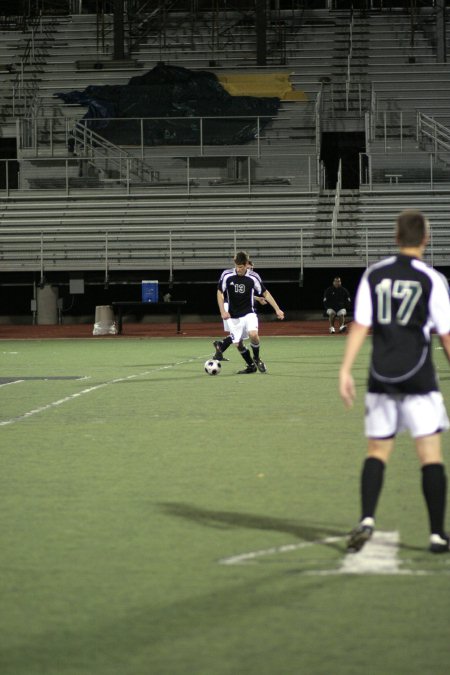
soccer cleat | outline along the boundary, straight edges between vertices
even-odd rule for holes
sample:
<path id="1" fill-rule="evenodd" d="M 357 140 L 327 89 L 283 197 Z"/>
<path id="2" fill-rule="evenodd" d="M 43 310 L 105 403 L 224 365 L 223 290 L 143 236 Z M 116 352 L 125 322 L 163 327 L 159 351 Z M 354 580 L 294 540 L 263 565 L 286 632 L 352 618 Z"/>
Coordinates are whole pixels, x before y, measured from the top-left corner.
<path id="1" fill-rule="evenodd" d="M 250 365 L 248 365 L 244 370 L 240 370 L 237 374 L 249 374 L 257 372 L 257 366 L 254 364 Z"/>
<path id="2" fill-rule="evenodd" d="M 334 334 L 335 333 L 335 329 L 334 327 L 330 327 L 329 332 L 330 334 Z"/>
<path id="3" fill-rule="evenodd" d="M 356 553 L 362 549 L 365 544 L 372 536 L 374 529 L 374 525 L 365 524 L 364 525 L 362 521 L 350 534 L 347 543 L 347 551 Z"/>
<path id="4" fill-rule="evenodd" d="M 212 357 L 214 360 L 223 361 L 227 361 L 229 360 L 224 357 L 223 358 L 223 354 L 220 341 L 215 341 L 214 340 L 213 345 L 216 351 L 215 352 L 214 356 Z"/>
<path id="5" fill-rule="evenodd" d="M 448 535 L 431 534 L 430 539 L 429 551 L 433 553 L 442 553 L 449 552 L 450 548 L 450 539 Z"/>
<path id="6" fill-rule="evenodd" d="M 268 372 L 267 371 L 267 369 L 263 361 L 262 361 L 258 358 L 257 360 L 255 357 L 254 362 L 254 363 L 259 371 L 259 372 L 264 373 Z"/>
<path id="7" fill-rule="evenodd" d="M 347 330 L 347 326 L 345 325 L 341 325 L 339 328 L 339 332 L 341 333 L 346 331 Z"/>

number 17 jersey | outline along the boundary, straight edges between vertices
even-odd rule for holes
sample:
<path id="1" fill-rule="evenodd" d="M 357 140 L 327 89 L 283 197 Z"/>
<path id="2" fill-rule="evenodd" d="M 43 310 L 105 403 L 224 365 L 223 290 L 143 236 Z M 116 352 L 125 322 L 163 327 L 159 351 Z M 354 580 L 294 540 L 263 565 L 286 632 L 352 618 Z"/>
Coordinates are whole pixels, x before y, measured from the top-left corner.
<path id="1" fill-rule="evenodd" d="M 398 254 L 373 265 L 367 269 L 362 278 L 356 295 L 354 317 L 356 322 L 372 328 L 372 352 L 368 386 L 368 392 L 395 394 L 418 394 L 439 390 L 431 353 L 431 331 L 433 327 L 438 334 L 450 333 L 450 302 L 448 284 L 443 276 L 420 260 L 406 255 Z"/>

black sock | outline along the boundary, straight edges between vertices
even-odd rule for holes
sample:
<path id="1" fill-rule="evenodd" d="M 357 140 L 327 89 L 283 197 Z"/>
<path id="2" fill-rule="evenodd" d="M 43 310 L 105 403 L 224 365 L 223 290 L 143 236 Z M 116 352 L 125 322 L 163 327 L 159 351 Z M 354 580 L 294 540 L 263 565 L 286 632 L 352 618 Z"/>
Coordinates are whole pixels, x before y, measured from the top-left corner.
<path id="1" fill-rule="evenodd" d="M 222 340 L 221 343 L 221 349 L 222 353 L 232 344 L 232 340 L 231 336 L 228 336 Z"/>
<path id="2" fill-rule="evenodd" d="M 447 481 L 445 470 L 443 464 L 439 463 L 427 464 L 422 467 L 422 488 L 428 512 L 430 525 L 430 532 L 441 535 L 444 534 L 444 521 L 446 505 Z"/>
<path id="3" fill-rule="evenodd" d="M 240 350 L 240 353 L 248 365 L 253 365 L 253 361 L 250 354 L 249 350 L 245 347 L 244 346 L 243 350 Z"/>
<path id="4" fill-rule="evenodd" d="M 254 359 L 257 360 L 259 359 L 259 353 L 260 347 L 259 343 L 254 345 L 254 344 L 251 343 L 252 350 Z"/>
<path id="5" fill-rule="evenodd" d="M 383 481 L 385 465 L 383 461 L 373 457 L 369 457 L 364 461 L 361 477 L 361 492 L 362 514 L 361 520 L 366 517 L 374 518 L 376 508 L 379 496 L 381 492 Z"/>

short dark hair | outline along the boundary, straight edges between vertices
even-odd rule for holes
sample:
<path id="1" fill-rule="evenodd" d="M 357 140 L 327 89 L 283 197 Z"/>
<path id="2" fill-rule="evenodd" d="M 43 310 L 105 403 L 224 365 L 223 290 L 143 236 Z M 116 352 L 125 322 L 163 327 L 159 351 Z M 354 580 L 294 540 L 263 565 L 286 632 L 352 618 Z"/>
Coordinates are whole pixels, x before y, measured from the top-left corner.
<path id="1" fill-rule="evenodd" d="M 402 247 L 415 247 L 420 245 L 424 240 L 428 231 L 428 223 L 426 217 L 418 210 L 409 209 L 400 213 L 397 218 L 396 233 L 397 243 Z"/>
<path id="2" fill-rule="evenodd" d="M 249 259 L 248 253 L 244 251 L 241 251 L 237 252 L 234 258 L 234 261 L 236 265 L 245 265 L 248 263 Z"/>

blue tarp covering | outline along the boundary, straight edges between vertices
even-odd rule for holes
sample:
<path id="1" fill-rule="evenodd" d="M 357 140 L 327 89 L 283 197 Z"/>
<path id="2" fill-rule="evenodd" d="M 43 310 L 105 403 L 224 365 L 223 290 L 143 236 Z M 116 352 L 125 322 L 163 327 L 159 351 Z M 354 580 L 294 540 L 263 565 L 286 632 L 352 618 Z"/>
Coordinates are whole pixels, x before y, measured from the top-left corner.
<path id="1" fill-rule="evenodd" d="M 194 71 L 184 68 L 159 64 L 142 76 L 132 77 L 127 85 L 88 86 L 84 91 L 59 92 L 55 95 L 67 103 L 74 103 L 89 107 L 84 117 L 89 128 L 116 144 L 133 145 L 140 144 L 142 136 L 145 145 L 163 144 L 174 145 L 190 145 L 200 143 L 200 122 L 192 117 L 246 117 L 251 119 L 203 120 L 202 143 L 216 145 L 245 143 L 255 138 L 257 133 L 256 117 L 275 116 L 280 106 L 280 99 L 275 97 L 232 96 L 223 87 L 214 74 L 206 71 Z M 164 118 L 179 117 L 187 119 L 169 120 L 145 120 L 141 129 L 140 123 L 122 118 Z M 260 130 L 268 123 L 270 119 L 260 119 Z"/>

